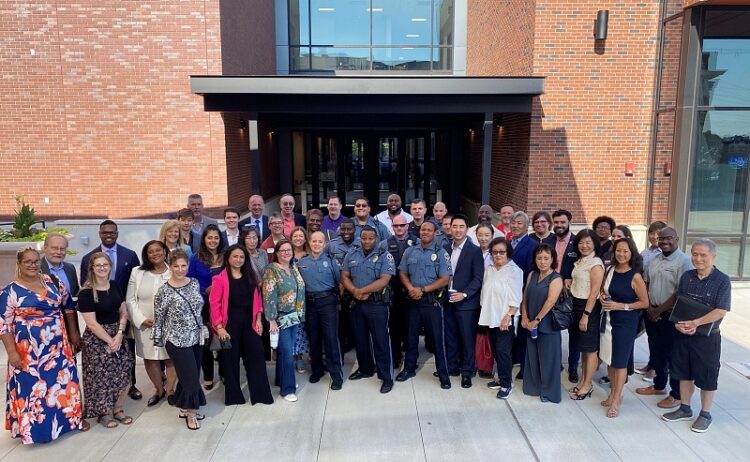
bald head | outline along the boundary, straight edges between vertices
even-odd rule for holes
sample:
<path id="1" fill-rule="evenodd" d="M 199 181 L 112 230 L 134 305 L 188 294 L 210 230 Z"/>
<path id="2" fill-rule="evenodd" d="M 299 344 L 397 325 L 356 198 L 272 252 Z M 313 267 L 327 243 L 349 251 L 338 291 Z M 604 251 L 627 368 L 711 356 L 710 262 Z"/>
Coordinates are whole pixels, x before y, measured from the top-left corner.
<path id="1" fill-rule="evenodd" d="M 399 239 L 403 239 L 406 235 L 408 231 L 408 226 L 407 219 L 402 215 L 398 215 L 393 218 L 392 223 L 392 227 L 394 235 Z"/>
<path id="2" fill-rule="evenodd" d="M 484 204 L 479 208 L 478 217 L 478 221 L 481 223 L 485 222 L 486 223 L 491 223 L 492 219 L 493 210 L 490 205 Z"/>
<path id="3" fill-rule="evenodd" d="M 442 202 L 436 202 L 434 206 L 433 207 L 433 215 L 437 221 L 438 223 L 442 223 L 442 218 L 446 215 L 448 210 L 447 209 L 446 205 Z"/>

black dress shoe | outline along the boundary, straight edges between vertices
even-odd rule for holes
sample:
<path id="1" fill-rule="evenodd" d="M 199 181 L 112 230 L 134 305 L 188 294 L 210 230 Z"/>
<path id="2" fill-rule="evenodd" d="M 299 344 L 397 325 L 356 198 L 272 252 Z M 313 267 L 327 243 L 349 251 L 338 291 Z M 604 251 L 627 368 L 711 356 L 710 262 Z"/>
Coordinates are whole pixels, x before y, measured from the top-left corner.
<path id="1" fill-rule="evenodd" d="M 380 389 L 380 393 L 384 394 L 388 393 L 392 390 L 393 386 L 393 382 L 387 381 L 389 382 L 383 382 Z"/>
<path id="2" fill-rule="evenodd" d="M 128 394 L 130 398 L 134 400 L 138 400 L 142 399 L 142 394 L 138 389 L 137 387 L 133 385 L 129 389 Z"/>
<path id="3" fill-rule="evenodd" d="M 309 377 L 309 382 L 312 383 L 318 383 L 320 380 L 322 376 L 323 375 L 313 374 Z"/>
<path id="4" fill-rule="evenodd" d="M 396 381 L 403 382 L 411 378 L 415 377 L 415 372 L 410 372 L 406 370 L 402 370 L 398 375 L 397 374 Z"/>
<path id="5" fill-rule="evenodd" d="M 440 387 L 443 389 L 450 389 L 451 387 L 451 383 L 449 378 L 445 378 L 440 380 Z"/>
<path id="6" fill-rule="evenodd" d="M 447 375 L 454 377 L 458 377 L 460 374 L 460 372 L 451 372 Z M 439 377 L 439 375 L 437 371 L 436 371 L 432 373 L 434 377 Z"/>
<path id="7" fill-rule="evenodd" d="M 335 381 L 334 379 L 330 387 L 331 390 L 341 390 L 342 388 L 342 380 L 340 379 L 336 379 Z"/>
<path id="8" fill-rule="evenodd" d="M 579 376 L 577 370 L 571 370 L 570 372 L 569 370 L 568 378 L 571 383 L 578 383 L 579 379 Z"/>
<path id="9" fill-rule="evenodd" d="M 174 392 L 173 394 L 169 394 L 167 397 L 167 401 L 170 406 L 174 406 L 175 404 Z"/>
<path id="10" fill-rule="evenodd" d="M 368 374 L 361 372 L 359 369 L 353 373 L 349 376 L 349 380 L 359 380 L 359 379 L 372 377 L 374 374 L 372 373 Z"/>
<path id="11" fill-rule="evenodd" d="M 523 373 L 519 371 L 515 377 L 515 379 L 519 380 L 523 380 L 524 375 L 523 374 Z"/>
<path id="12" fill-rule="evenodd" d="M 467 376 L 463 376 L 465 377 L 462 377 L 461 386 L 463 388 L 471 388 L 472 386 L 472 384 L 471 377 Z"/>

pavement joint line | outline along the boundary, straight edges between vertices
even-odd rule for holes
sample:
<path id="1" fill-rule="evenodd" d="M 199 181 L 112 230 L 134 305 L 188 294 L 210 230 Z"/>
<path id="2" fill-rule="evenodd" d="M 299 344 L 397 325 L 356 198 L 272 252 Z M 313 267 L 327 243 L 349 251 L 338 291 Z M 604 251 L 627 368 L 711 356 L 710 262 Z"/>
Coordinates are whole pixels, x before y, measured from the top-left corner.
<path id="1" fill-rule="evenodd" d="M 237 411 L 238 406 L 234 405 L 231 414 L 227 420 L 227 422 L 216 443 L 214 448 L 211 453 L 208 459 L 209 461 L 213 460 L 217 450 L 227 430 Z"/>
<path id="2" fill-rule="evenodd" d="M 326 397 L 324 403 L 323 414 L 320 425 L 320 435 L 318 441 L 318 446 L 315 459 L 316 462 L 320 459 L 320 452 L 322 444 L 323 432 L 325 424 L 327 408 L 331 392 L 330 385 L 326 391 Z"/>
<path id="3" fill-rule="evenodd" d="M 413 377 L 411 381 L 409 379 L 414 400 L 414 404 L 417 420 L 418 425 L 420 433 L 420 439 L 422 444 L 424 461 L 427 462 L 427 453 L 425 445 L 424 436 L 422 430 L 422 428 L 417 401 L 416 393 L 414 385 L 414 379 L 417 377 Z"/>
<path id="4" fill-rule="evenodd" d="M 505 399 L 504 401 L 525 441 L 531 452 L 536 462 L 540 462 L 541 460 L 539 456 L 535 450 L 527 434 L 519 420 L 509 400 Z"/>

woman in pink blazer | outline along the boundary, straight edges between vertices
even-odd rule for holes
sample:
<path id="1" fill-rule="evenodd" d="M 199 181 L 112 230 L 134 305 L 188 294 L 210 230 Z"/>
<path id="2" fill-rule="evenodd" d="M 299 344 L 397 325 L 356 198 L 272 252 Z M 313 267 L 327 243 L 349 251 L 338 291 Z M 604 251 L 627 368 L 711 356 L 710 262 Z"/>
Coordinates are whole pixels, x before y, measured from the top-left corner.
<path id="1" fill-rule="evenodd" d="M 221 358 L 224 376 L 225 394 L 225 405 L 245 404 L 246 400 L 241 389 L 239 363 L 241 358 L 245 367 L 251 403 L 272 404 L 273 400 L 268 380 L 261 337 L 262 331 L 261 315 L 263 311 L 262 300 L 256 275 L 245 263 L 249 257 L 246 250 L 237 245 L 232 245 L 225 251 L 222 270 L 212 278 L 212 289 L 209 297 L 211 324 L 216 334 L 223 342 L 227 341 L 231 342 L 231 348 L 222 350 Z"/>

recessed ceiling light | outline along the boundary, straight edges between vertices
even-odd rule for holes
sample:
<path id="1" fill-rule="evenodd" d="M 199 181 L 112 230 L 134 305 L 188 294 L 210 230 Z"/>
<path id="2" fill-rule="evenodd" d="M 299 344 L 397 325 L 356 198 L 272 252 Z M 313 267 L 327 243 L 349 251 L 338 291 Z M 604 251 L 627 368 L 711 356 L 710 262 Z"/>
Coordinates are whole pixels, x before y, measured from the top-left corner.
<path id="1" fill-rule="evenodd" d="M 414 22 L 425 22 L 428 20 L 425 18 L 411 18 L 411 21 Z"/>
<path id="2" fill-rule="evenodd" d="M 319 7 L 318 10 L 320 12 L 334 12 L 335 10 L 335 8 L 331 7 Z"/>
<path id="3" fill-rule="evenodd" d="M 383 12 L 383 8 L 377 7 L 373 8 L 367 8 L 367 11 L 370 12 Z"/>
<path id="4" fill-rule="evenodd" d="M 418 34 L 406 34 L 406 37 L 409 38 L 418 38 L 421 36 Z"/>

